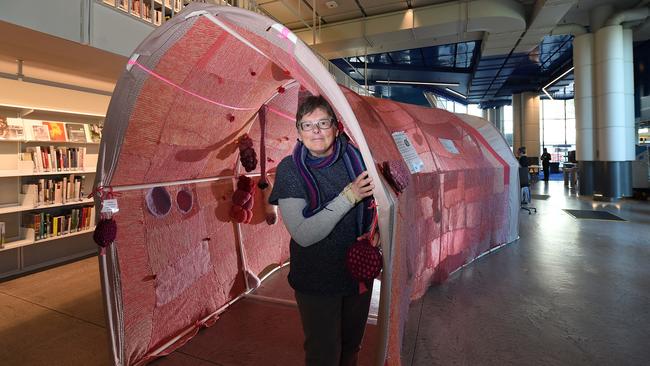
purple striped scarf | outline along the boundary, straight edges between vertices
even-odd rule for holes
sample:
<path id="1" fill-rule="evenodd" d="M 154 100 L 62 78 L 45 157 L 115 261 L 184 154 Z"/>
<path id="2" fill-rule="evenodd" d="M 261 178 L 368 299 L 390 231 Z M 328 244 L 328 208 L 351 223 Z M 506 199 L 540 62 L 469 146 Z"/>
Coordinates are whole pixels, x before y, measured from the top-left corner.
<path id="1" fill-rule="evenodd" d="M 329 167 L 342 158 L 344 162 L 348 175 L 349 181 L 353 181 L 359 174 L 366 170 L 360 151 L 350 142 L 345 134 L 340 134 L 335 140 L 333 153 L 327 157 L 317 158 L 310 156 L 308 150 L 301 141 L 297 142 L 292 155 L 293 160 L 296 165 L 303 180 L 304 186 L 308 195 L 308 204 L 303 211 L 303 217 L 310 217 L 321 211 L 328 204 L 322 202 L 318 183 L 312 174 L 312 170 Z M 369 231 L 372 220 L 373 210 L 370 206 L 371 198 L 370 196 L 356 206 L 357 222 L 357 231 L 359 236 L 368 231 Z"/>

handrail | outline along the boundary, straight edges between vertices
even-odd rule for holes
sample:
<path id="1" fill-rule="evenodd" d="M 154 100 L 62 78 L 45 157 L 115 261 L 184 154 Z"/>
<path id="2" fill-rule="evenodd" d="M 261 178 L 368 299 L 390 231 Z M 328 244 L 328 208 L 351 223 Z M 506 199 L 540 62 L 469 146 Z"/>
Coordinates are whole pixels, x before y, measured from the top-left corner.
<path id="1" fill-rule="evenodd" d="M 96 2 L 112 8 L 127 15 L 156 26 L 162 25 L 169 19 L 182 10 L 183 7 L 191 2 L 190 0 L 95 0 Z M 321 61 L 328 71 L 334 78 L 336 82 L 349 88 L 356 93 L 362 95 L 371 95 L 371 92 L 318 53 L 317 51 L 312 50 Z M 194 2 L 200 2 L 218 5 L 236 6 L 265 15 L 272 18 L 272 16 L 258 6 L 256 0 L 194 0 Z"/>

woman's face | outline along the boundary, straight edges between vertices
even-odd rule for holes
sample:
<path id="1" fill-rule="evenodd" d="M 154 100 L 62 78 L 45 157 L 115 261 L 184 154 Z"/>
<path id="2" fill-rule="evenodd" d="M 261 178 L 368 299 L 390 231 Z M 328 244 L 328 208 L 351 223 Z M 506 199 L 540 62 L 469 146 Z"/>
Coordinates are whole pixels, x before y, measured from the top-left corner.
<path id="1" fill-rule="evenodd" d="M 320 108 L 317 108 L 309 114 L 304 115 L 299 123 L 299 125 L 304 122 L 312 122 L 313 128 L 303 131 L 301 127 L 298 127 L 298 135 L 305 146 L 313 156 L 320 157 L 329 156 L 333 151 L 333 145 L 338 132 L 337 127 L 333 124 L 329 129 L 322 129 L 317 126 L 319 120 L 328 119 L 332 117 L 324 110 Z"/>

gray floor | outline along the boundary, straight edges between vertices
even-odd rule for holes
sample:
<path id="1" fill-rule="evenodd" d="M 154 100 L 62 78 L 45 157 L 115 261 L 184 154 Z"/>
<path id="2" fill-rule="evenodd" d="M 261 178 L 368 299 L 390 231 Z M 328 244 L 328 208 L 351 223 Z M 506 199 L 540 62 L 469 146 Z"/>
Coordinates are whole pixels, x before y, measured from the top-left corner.
<path id="1" fill-rule="evenodd" d="M 412 304 L 404 340 L 403 365 L 650 365 L 650 202 L 627 202 L 600 205 L 574 196 L 557 181 L 545 187 L 542 181 L 535 186 L 532 193 L 551 195 L 549 199 L 532 202 L 539 209 L 536 215 L 520 214 L 521 239 L 459 271 L 444 284 L 430 289 L 424 297 Z M 0 365 L 109 365 L 96 258 L 89 259 L 0 284 Z M 565 213 L 562 208 L 603 209 L 624 218 L 627 222 L 577 220 Z"/>
<path id="2" fill-rule="evenodd" d="M 650 365 L 650 202 L 625 202 L 613 204 L 601 204 L 577 198 L 559 182 L 540 183 L 533 187 L 533 193 L 550 195 L 549 200 L 532 200 L 539 212 L 530 216 L 522 211 L 520 218 L 520 240 L 476 262 L 458 273 L 442 286 L 431 288 L 422 299 L 412 304 L 404 342 L 403 365 Z M 629 221 L 623 222 L 573 219 L 562 208 L 606 210 Z"/>

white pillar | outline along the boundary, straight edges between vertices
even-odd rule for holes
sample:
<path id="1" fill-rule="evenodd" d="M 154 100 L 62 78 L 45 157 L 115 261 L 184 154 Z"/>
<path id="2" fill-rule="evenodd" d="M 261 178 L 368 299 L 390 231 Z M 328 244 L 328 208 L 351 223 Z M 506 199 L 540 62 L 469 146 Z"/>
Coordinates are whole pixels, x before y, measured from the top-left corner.
<path id="1" fill-rule="evenodd" d="M 624 87 L 625 101 L 625 147 L 626 161 L 634 161 L 636 156 L 635 155 L 636 133 L 635 128 L 634 105 L 634 91 L 633 38 L 632 29 L 623 29 L 623 49 L 625 83 Z"/>
<path id="2" fill-rule="evenodd" d="M 597 160 L 602 161 L 626 161 L 625 147 L 626 139 L 626 119 L 625 84 L 623 34 L 623 28 L 619 25 L 602 27 L 595 33 L 595 49 L 596 85 L 595 94 L 596 98 L 597 134 L 598 138 L 597 149 Z"/>
<path id="3" fill-rule="evenodd" d="M 593 171 L 594 161 L 596 160 L 595 147 L 594 100 L 594 87 L 593 83 L 594 77 L 593 57 L 594 39 L 593 34 L 586 33 L 575 37 L 573 41 L 574 85 L 574 99 L 576 123 L 576 160 L 578 161 L 579 191 L 579 195 L 592 195 L 594 183 Z"/>
<path id="4" fill-rule="evenodd" d="M 594 164 L 594 196 L 615 199 L 632 195 L 631 168 L 631 161 L 627 160 L 631 153 L 628 149 L 633 149 L 629 136 L 629 113 L 633 113 L 633 106 L 628 106 L 626 99 L 626 92 L 628 85 L 633 83 L 631 74 L 626 74 L 625 67 L 625 61 L 624 32 L 621 25 L 609 25 L 601 28 L 595 33 L 595 57 L 594 61 L 595 69 L 596 133 L 597 139 L 596 156 L 597 160 Z"/>
<path id="5" fill-rule="evenodd" d="M 574 38 L 573 43 L 574 81 L 574 96 L 576 127 L 576 159 L 579 161 L 595 161 L 594 136 L 594 121 L 593 75 L 593 35 L 588 33 Z"/>

